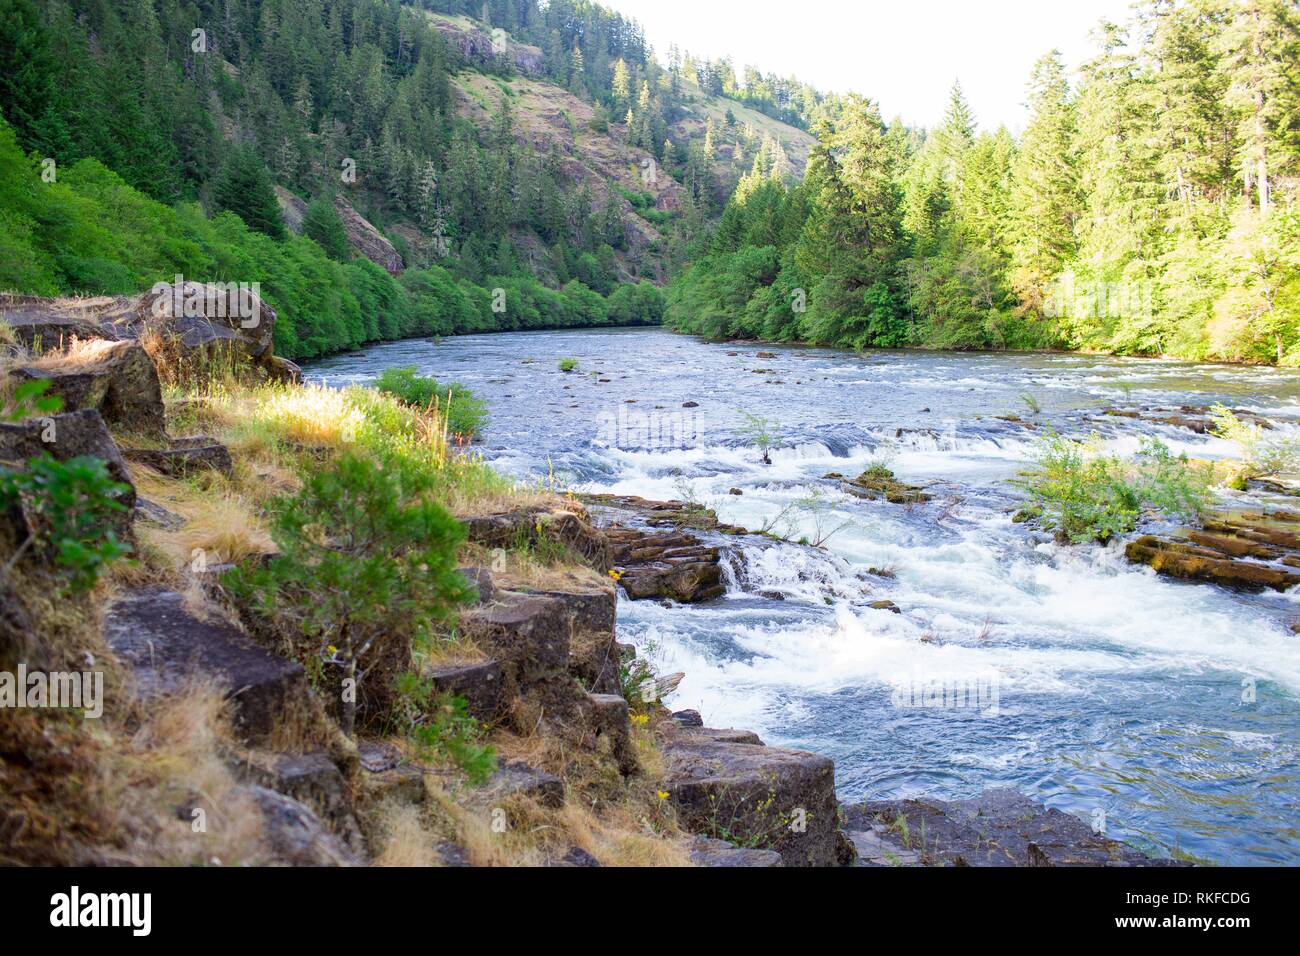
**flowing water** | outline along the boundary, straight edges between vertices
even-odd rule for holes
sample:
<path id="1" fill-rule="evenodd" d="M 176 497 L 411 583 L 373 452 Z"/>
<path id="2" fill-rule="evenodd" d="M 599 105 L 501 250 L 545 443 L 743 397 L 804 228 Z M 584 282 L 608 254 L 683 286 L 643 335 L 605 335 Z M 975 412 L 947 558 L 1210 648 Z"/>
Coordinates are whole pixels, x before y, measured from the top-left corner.
<path id="1" fill-rule="evenodd" d="M 1300 375 L 1285 371 L 1086 356 L 869 352 L 716 344 L 652 329 L 501 334 L 387 344 L 316 363 L 307 378 L 334 384 L 364 383 L 385 368 L 413 364 L 424 374 L 469 385 L 489 402 L 492 420 L 479 451 L 507 473 L 588 490 L 700 500 L 732 523 L 828 540 L 824 551 L 787 544 L 745 544 L 729 566 L 730 593 L 713 603 L 686 607 L 621 601 L 618 630 L 662 671 L 687 673 L 668 705 L 699 710 L 709 726 L 754 728 L 770 744 L 813 750 L 834 758 L 841 799 L 964 798 L 992 786 L 1011 786 L 1149 851 L 1226 864 L 1300 863 L 1300 641 L 1287 626 L 1298 609 L 1292 595 L 1251 595 L 1164 579 L 1127 563 L 1118 547 L 1063 547 L 1010 518 L 1019 496 L 1009 482 L 1033 454 L 1033 433 L 996 415 L 1029 415 L 1025 393 L 1042 408 L 1033 418 L 1071 436 L 1097 432 L 1114 449 L 1132 453 L 1148 434 L 1198 458 L 1232 455 L 1236 446 L 1175 427 L 1097 415 L 1105 406 L 1224 403 L 1282 419 L 1300 416 Z M 928 504 L 904 506 L 847 497 L 825 473 L 853 476 L 879 460 L 934 495 Z M 749 413 L 774 421 L 780 440 L 767 466 L 742 428 Z M 901 614 L 866 607 L 880 599 L 896 602 Z M 557 362 L 571 356 L 580 366 L 566 375 Z"/>

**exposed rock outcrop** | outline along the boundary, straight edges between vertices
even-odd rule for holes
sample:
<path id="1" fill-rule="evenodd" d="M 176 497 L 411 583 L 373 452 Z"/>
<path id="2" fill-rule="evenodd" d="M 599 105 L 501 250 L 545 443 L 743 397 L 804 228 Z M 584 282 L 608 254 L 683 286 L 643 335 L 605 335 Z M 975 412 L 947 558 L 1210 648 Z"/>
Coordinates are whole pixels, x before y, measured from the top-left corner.
<path id="1" fill-rule="evenodd" d="M 339 838 L 329 831 L 319 818 L 307 807 L 297 800 L 262 786 L 251 785 L 247 789 L 261 812 L 266 845 L 276 862 L 294 866 L 326 867 L 358 865 L 361 861 Z"/>
<path id="2" fill-rule="evenodd" d="M 344 845 L 356 858 L 366 856 L 366 846 L 356 816 L 350 788 L 339 768 L 326 753 L 317 752 L 302 754 L 252 754 L 239 765 L 240 772 L 253 783 L 294 799 L 311 810 L 315 815 Z"/>
<path id="3" fill-rule="evenodd" d="M 172 477 L 183 477 L 196 471 L 214 470 L 226 475 L 233 474 L 233 461 L 227 447 L 215 439 L 205 436 L 192 436 L 171 439 L 169 447 L 164 449 L 123 449 L 123 455 L 127 460 L 140 463 Z"/>
<path id="4" fill-rule="evenodd" d="M 875 468 L 865 471 L 855 478 L 847 479 L 838 473 L 829 473 L 824 477 L 841 482 L 841 486 L 844 491 L 857 497 L 872 500 L 882 500 L 894 504 L 916 504 L 928 502 L 932 498 L 922 488 L 904 483 L 896 478 L 890 470 L 883 468 Z"/>
<path id="5" fill-rule="evenodd" d="M 712 511 L 678 501 L 660 502 L 634 497 L 593 495 L 585 497 L 609 544 L 609 556 L 620 585 L 630 599 L 666 598 L 683 603 L 695 603 L 714 599 L 725 593 L 720 548 L 701 541 L 701 531 L 715 531 L 728 534 L 743 533 L 743 529 L 721 524 Z"/>
<path id="6" fill-rule="evenodd" d="M 1268 512 L 1248 511 L 1222 512 L 1204 520 L 1200 529 L 1185 529 L 1176 536 L 1162 537 L 1144 535 L 1129 543 L 1125 552 L 1130 561 L 1149 565 L 1161 575 L 1210 582 L 1233 588 L 1286 591 L 1300 582 L 1300 514 L 1285 509 Z"/>
<path id="7" fill-rule="evenodd" d="M 404 264 L 401 256 L 389 240 L 372 224 L 362 216 L 349 204 L 341 198 L 336 197 L 333 204 L 343 223 L 350 246 L 360 255 L 379 265 L 392 275 L 396 275 L 403 270 Z"/>
<path id="8" fill-rule="evenodd" d="M 126 462 L 112 438 L 99 412 L 93 409 L 62 413 L 43 419 L 36 419 L 16 424 L 0 424 L 0 462 L 18 466 L 30 459 L 47 453 L 61 462 L 84 456 L 105 460 L 108 472 L 114 480 L 127 486 L 127 491 L 117 498 L 127 509 L 113 520 L 120 537 L 129 537 L 137 497 Z"/>
<path id="9" fill-rule="evenodd" d="M 859 866 L 1136 866 L 1169 865 L 1170 861 L 1151 859 L 1128 846 L 1099 834 L 1078 818 L 1054 809 L 1049 809 L 1012 790 L 991 790 L 974 799 L 954 802 L 927 800 L 878 801 L 847 806 L 844 811 L 844 831 L 857 849 Z"/>
<path id="10" fill-rule="evenodd" d="M 257 745 L 271 738 L 277 726 L 289 715 L 297 712 L 308 692 L 303 667 L 267 652 L 225 621 L 200 619 L 189 611 L 181 594 L 153 586 L 126 591 L 107 607 L 103 635 L 115 654 L 133 673 L 138 694 L 145 699 L 182 690 L 192 680 L 206 680 L 223 687 L 233 704 L 234 727 L 246 741 Z"/>
<path id="11" fill-rule="evenodd" d="M 838 823 L 833 762 L 828 758 L 810 753 L 718 739 L 706 733 L 686 732 L 669 721 L 661 726 L 661 746 L 667 771 L 663 785 L 683 825 L 692 831 L 777 851 L 787 866 L 834 866 L 840 862 Z"/>
<path id="12" fill-rule="evenodd" d="M 17 381 L 42 380 L 50 383 L 46 394 L 62 397 L 66 411 L 97 409 L 106 422 L 146 433 L 161 434 L 165 429 L 165 412 L 158 374 L 146 351 L 136 342 L 98 340 L 80 344 L 72 351 L 60 354 L 50 353 L 43 361 L 14 368 L 10 373 Z"/>

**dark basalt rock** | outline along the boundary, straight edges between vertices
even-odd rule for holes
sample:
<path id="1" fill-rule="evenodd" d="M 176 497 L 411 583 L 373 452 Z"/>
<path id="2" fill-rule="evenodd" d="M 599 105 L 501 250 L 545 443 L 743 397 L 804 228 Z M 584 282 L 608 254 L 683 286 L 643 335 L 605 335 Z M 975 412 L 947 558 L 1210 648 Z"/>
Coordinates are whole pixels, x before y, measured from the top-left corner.
<path id="1" fill-rule="evenodd" d="M 684 828 L 707 835 L 725 833 L 742 842 L 778 852 L 787 866 L 837 866 L 838 825 L 833 763 L 829 758 L 798 751 L 718 740 L 705 733 L 690 733 L 665 723 L 661 745 L 667 771 L 663 784 Z"/>
<path id="2" fill-rule="evenodd" d="M 29 459 L 47 454 L 60 461 L 86 456 L 103 460 L 113 480 L 127 486 L 127 491 L 117 499 L 127 509 L 111 519 L 120 537 L 129 537 L 137 496 L 127 465 L 98 411 L 94 409 L 85 409 L 14 424 L 0 424 L 0 462 L 20 467 Z"/>
<path id="3" fill-rule="evenodd" d="M 258 646 L 227 622 L 202 620 L 190 614 L 181 595 L 157 586 L 127 590 L 107 607 L 103 633 L 111 649 L 133 672 L 140 697 L 146 698 L 181 691 L 192 678 L 210 680 L 223 687 L 234 706 L 234 725 L 245 740 L 257 744 L 269 739 L 284 713 L 307 696 L 307 686 L 302 665 L 279 658 Z"/>
<path id="4" fill-rule="evenodd" d="M 312 810 L 355 856 L 361 857 L 366 854 L 366 846 L 356 817 L 350 788 L 336 764 L 323 752 L 302 754 L 255 754 L 240 765 L 240 772 L 254 783 L 292 798 Z"/>
<path id="5" fill-rule="evenodd" d="M 507 701 L 503 692 L 504 683 L 502 667 L 498 662 L 489 660 L 483 662 L 437 666 L 427 671 L 426 675 L 438 692 L 465 698 L 468 713 L 481 722 L 493 723 L 503 715 Z"/>
<path id="6" fill-rule="evenodd" d="M 974 799 L 954 802 L 927 800 L 878 801 L 847 806 L 844 810 L 844 832 L 857 849 L 859 866 L 1169 866 L 1171 861 L 1152 859 L 1126 845 L 1096 833 L 1079 818 L 1043 806 L 1012 790 L 991 790 Z"/>
<path id="7" fill-rule="evenodd" d="M 779 867 L 785 865 L 781 855 L 777 851 L 737 847 L 722 840 L 705 837 L 697 837 L 691 848 L 690 861 L 693 866 L 712 868 L 757 867 Z"/>
<path id="8" fill-rule="evenodd" d="M 334 835 L 310 809 L 300 802 L 266 787 L 252 785 L 246 788 L 262 813 L 264 841 L 276 862 L 294 866 L 326 867 L 359 865 L 363 861 Z"/>
<path id="9" fill-rule="evenodd" d="M 233 474 L 233 460 L 227 447 L 215 439 L 204 435 L 171 439 L 168 449 L 122 449 L 127 460 L 145 465 L 163 474 L 174 477 L 183 477 L 198 471 L 209 469 L 227 475 Z"/>

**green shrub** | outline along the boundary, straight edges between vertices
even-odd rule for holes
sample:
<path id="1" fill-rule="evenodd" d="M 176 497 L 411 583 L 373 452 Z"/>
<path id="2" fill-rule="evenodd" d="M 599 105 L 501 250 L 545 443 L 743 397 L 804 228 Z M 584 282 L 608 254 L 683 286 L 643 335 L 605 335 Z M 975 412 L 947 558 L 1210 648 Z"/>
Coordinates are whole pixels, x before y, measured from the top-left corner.
<path id="1" fill-rule="evenodd" d="M 473 785 L 483 784 L 496 769 L 495 750 L 482 742 L 483 732 L 477 720 L 468 714 L 466 701 L 461 697 L 438 693 L 431 680 L 408 671 L 398 676 L 396 687 L 400 704 L 396 712 L 395 729 L 413 741 L 424 755 L 449 759 L 465 773 Z"/>
<path id="2" fill-rule="evenodd" d="M 558 366 L 561 371 L 567 373 L 573 372 L 577 369 L 579 364 L 577 360 L 572 358 L 564 358 L 559 360 Z"/>
<path id="3" fill-rule="evenodd" d="M 1231 410 L 1220 404 L 1216 404 L 1211 411 L 1214 432 L 1218 437 L 1238 443 L 1242 448 L 1244 456 L 1245 478 L 1293 472 L 1300 468 L 1300 441 L 1281 433 L 1269 435 L 1259 425 L 1243 422 Z"/>
<path id="4" fill-rule="evenodd" d="M 434 627 L 450 621 L 471 590 L 456 569 L 456 554 L 464 534 L 459 522 L 427 497 L 430 479 L 423 469 L 402 466 L 401 460 L 343 455 L 329 468 L 305 474 L 302 491 L 272 506 L 271 533 L 281 553 L 267 564 L 247 563 L 227 573 L 226 581 L 235 597 L 283 627 L 298 640 L 296 649 L 314 673 L 335 675 L 324 684 L 342 689 L 340 712 L 343 731 L 353 733 L 359 699 L 364 690 L 368 712 L 383 714 L 388 706 L 397 676 L 409 668 L 412 645 L 435 641 Z"/>
<path id="5" fill-rule="evenodd" d="M 442 385 L 432 378 L 417 376 L 415 367 L 385 369 L 374 386 L 381 391 L 394 396 L 407 405 L 422 409 L 435 408 L 444 415 L 450 432 L 455 435 L 470 438 L 480 433 L 487 423 L 486 405 L 471 390 L 457 383 Z"/>
<path id="6" fill-rule="evenodd" d="M 1036 454 L 1036 466 L 1015 483 L 1029 493 L 1029 511 L 1044 528 L 1055 531 L 1059 539 L 1073 543 L 1092 541 L 1104 542 L 1134 529 L 1144 510 L 1186 520 L 1195 520 L 1207 505 L 1210 497 L 1210 471 L 1193 467 L 1185 456 L 1175 456 L 1166 445 L 1154 438 L 1145 439 L 1137 456 L 1130 461 L 1096 451 L 1096 440 L 1080 443 L 1050 432 L 1041 439 Z"/>
<path id="7" fill-rule="evenodd" d="M 30 523 L 30 533 L 10 559 L 5 570 L 34 548 L 49 548 L 56 565 L 67 579 L 70 590 L 82 593 L 93 588 L 101 571 L 110 564 L 130 553 L 130 545 L 119 540 L 112 526 L 113 516 L 126 511 L 126 506 L 117 499 L 130 490 L 128 486 L 113 480 L 104 460 L 84 456 L 61 462 L 46 454 L 28 461 L 25 470 L 0 469 L 0 502 L 6 509 L 21 505 Z"/>

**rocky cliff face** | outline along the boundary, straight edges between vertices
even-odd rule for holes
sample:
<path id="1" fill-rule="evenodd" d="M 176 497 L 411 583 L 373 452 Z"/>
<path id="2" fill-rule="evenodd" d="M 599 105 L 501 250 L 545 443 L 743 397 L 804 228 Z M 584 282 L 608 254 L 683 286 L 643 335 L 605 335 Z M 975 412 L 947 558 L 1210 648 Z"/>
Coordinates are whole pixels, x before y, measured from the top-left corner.
<path id="1" fill-rule="evenodd" d="M 400 273 L 405 266 L 402 258 L 393 245 L 376 227 L 362 216 L 348 203 L 339 196 L 334 199 L 335 208 L 342 220 L 349 244 L 355 254 L 376 263 L 393 275 Z M 278 185 L 275 190 L 286 225 L 293 232 L 300 233 L 308 205 L 305 201 L 288 190 Z"/>
<path id="2" fill-rule="evenodd" d="M 536 76 L 541 74 L 543 67 L 543 52 L 539 47 L 518 42 L 503 31 L 490 29 L 480 22 L 464 17 L 453 17 L 429 12 L 428 16 L 430 21 L 467 62 L 475 66 L 493 67 L 504 60 L 521 73 Z"/>

